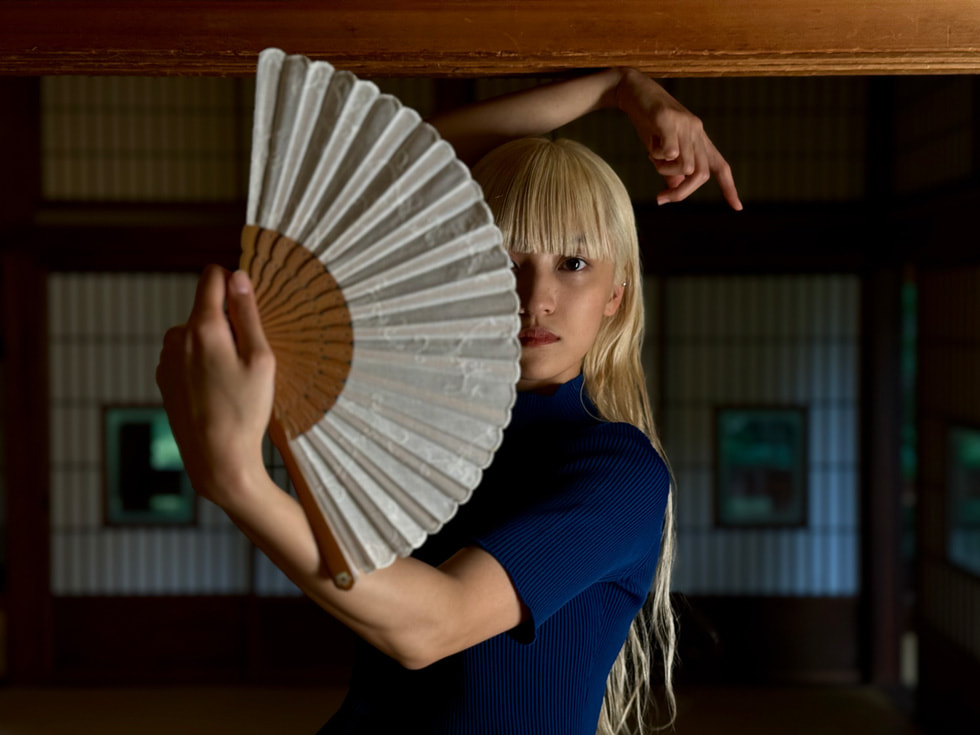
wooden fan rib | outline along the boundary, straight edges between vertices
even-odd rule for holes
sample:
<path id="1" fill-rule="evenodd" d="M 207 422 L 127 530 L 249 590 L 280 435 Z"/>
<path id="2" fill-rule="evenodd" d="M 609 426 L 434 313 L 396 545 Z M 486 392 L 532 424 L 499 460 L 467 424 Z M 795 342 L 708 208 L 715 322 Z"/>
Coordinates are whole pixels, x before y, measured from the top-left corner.
<path id="1" fill-rule="evenodd" d="M 309 411 L 317 413 L 316 420 L 329 410 L 344 387 L 345 383 L 341 378 L 329 374 L 325 371 L 314 375 L 292 373 L 294 374 L 283 373 L 276 385 L 280 393 L 275 402 L 276 409 L 283 412 L 285 416 L 294 415 L 297 410 L 309 405 Z M 291 439 L 300 432 L 291 432 Z M 304 426 L 301 431 L 305 431 L 308 426 Z"/>
<path id="2" fill-rule="evenodd" d="M 260 309 L 264 314 L 280 299 L 284 289 L 289 290 L 289 283 L 295 271 L 304 261 L 304 248 L 288 238 L 272 230 L 262 230 L 259 234 L 251 273 Z"/>
<path id="3" fill-rule="evenodd" d="M 319 301 L 298 291 L 287 298 L 281 299 L 277 302 L 265 302 L 260 309 L 264 324 L 268 328 L 280 324 L 284 325 L 300 323 L 303 319 L 314 319 L 321 327 L 351 324 L 350 312 L 343 300 L 342 294 L 339 290 L 335 292 L 324 292 Z"/>
<path id="4" fill-rule="evenodd" d="M 282 394 L 279 405 L 284 405 L 296 395 L 307 395 L 311 397 L 321 391 L 325 399 L 342 390 L 350 369 L 349 364 L 336 361 L 327 361 L 305 360 L 301 358 L 291 364 L 287 363 L 285 369 L 278 371 L 281 384 L 290 392 Z M 322 406 L 317 406 L 324 412 L 329 409 Z"/>
<path id="5" fill-rule="evenodd" d="M 330 513 L 330 508 L 321 507 L 307 477 L 317 477 L 312 473 L 305 472 L 293 451 L 281 425 L 273 419 L 269 426 L 269 437 L 280 453 L 298 498 L 311 525 L 321 554 L 321 561 L 339 588 L 348 589 L 353 585 L 357 567 L 350 563 L 336 539 L 340 538 L 347 548 L 352 548 L 346 534 L 330 522 L 328 518 L 335 518 L 340 514 Z"/>
<path id="6" fill-rule="evenodd" d="M 349 364 L 331 361 L 306 360 L 301 358 L 291 363 L 287 363 L 285 369 L 278 371 L 279 386 L 283 389 L 276 404 L 284 407 L 291 401 L 297 400 L 296 396 L 312 396 L 317 393 L 322 393 L 323 402 L 318 401 L 316 408 L 324 414 L 332 404 L 331 395 L 336 394 L 343 390 L 350 369 Z"/>
<path id="7" fill-rule="evenodd" d="M 255 288 L 263 325 L 277 361 L 275 409 L 290 440 L 304 432 L 332 408 L 343 389 L 353 355 L 353 332 L 342 294 L 323 264 L 301 245 L 273 231 L 247 226 L 243 230 L 243 263 L 247 262 Z M 311 284 L 323 289 L 312 297 L 302 288 Z"/>
<path id="8" fill-rule="evenodd" d="M 310 339 L 304 330 L 296 328 L 288 329 L 270 329 L 266 335 L 276 354 L 301 356 L 309 354 L 311 360 L 331 360 L 348 364 L 352 361 L 353 351 L 352 331 L 348 325 L 334 327 L 330 326 L 322 329 L 323 339 Z"/>
<path id="9" fill-rule="evenodd" d="M 278 355 L 282 356 L 284 365 L 288 368 L 292 365 L 296 365 L 302 370 L 306 370 L 321 367 L 342 370 L 349 369 L 354 352 L 353 345 L 349 342 L 330 342 L 311 339 L 305 333 L 301 338 L 298 334 L 295 338 L 288 340 L 270 339 L 269 342 Z"/>
<path id="10" fill-rule="evenodd" d="M 324 273 L 322 277 L 303 282 L 298 276 L 274 285 L 270 285 L 264 297 L 264 314 L 272 315 L 284 310 L 297 309 L 316 312 L 345 307 L 346 301 L 343 293 L 330 274 L 320 266 Z"/>
<path id="11" fill-rule="evenodd" d="M 248 272 L 252 281 L 260 313 L 266 305 L 267 294 L 269 290 L 268 281 L 273 278 L 273 271 L 269 266 L 271 252 L 275 242 L 279 238 L 279 234 L 272 230 L 260 228 L 255 239 L 254 255 Z"/>
<path id="12" fill-rule="evenodd" d="M 302 381 L 292 380 L 287 374 L 276 379 L 276 396 L 274 400 L 274 410 L 276 415 L 284 425 L 288 437 L 292 440 L 305 432 L 333 408 L 344 387 L 343 381 L 322 374 L 317 376 L 317 382 L 311 382 L 308 378 Z"/>
<path id="13" fill-rule="evenodd" d="M 284 312 L 294 318 L 308 312 L 327 312 L 334 309 L 340 310 L 330 315 L 335 323 L 349 322 L 349 318 L 344 319 L 344 297 L 332 276 L 320 261 L 301 245 L 270 231 L 260 231 L 257 237 L 250 233 L 257 243 L 249 247 L 248 253 L 250 274 L 256 284 L 256 293 L 264 324 L 268 324 Z"/>

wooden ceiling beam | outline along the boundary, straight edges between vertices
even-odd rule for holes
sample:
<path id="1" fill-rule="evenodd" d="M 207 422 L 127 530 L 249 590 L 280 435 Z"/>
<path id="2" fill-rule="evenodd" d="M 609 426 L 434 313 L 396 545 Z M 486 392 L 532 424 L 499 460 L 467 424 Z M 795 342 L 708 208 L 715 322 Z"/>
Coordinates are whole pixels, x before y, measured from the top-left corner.
<path id="1" fill-rule="evenodd" d="M 852 74 L 955 74 L 980 72 L 980 3 L 975 0 L 667 0 L 527 0 L 507 2 L 496 0 L 169 0 L 5 0 L 0 3 L 0 75 L 89 74 L 192 75 L 253 75 L 257 53 L 268 45 L 326 60 L 362 75 L 454 77 L 554 73 L 570 69 L 629 65 L 657 76 L 819 75 Z"/>

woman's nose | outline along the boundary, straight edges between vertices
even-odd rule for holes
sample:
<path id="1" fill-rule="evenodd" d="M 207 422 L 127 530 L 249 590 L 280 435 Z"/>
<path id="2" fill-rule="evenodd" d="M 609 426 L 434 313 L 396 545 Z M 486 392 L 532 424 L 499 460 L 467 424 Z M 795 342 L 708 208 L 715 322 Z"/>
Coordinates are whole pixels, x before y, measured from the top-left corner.
<path id="1" fill-rule="evenodd" d="M 517 274 L 517 289 L 520 300 L 522 314 L 532 315 L 539 314 L 548 314 L 554 312 L 556 301 L 556 293 L 554 284 L 548 276 L 533 268 L 521 268 Z"/>

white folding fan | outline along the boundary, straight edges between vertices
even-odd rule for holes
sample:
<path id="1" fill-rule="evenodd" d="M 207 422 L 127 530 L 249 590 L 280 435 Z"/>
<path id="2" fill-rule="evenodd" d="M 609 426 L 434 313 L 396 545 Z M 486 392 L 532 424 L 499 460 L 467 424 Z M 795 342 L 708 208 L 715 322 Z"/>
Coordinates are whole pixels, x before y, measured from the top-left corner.
<path id="1" fill-rule="evenodd" d="M 519 370 L 518 303 L 506 253 L 480 189 L 448 143 L 414 111 L 368 82 L 326 64 L 268 48 L 259 56 L 247 218 L 242 237 L 241 266 L 253 280 L 265 331 L 277 358 L 275 409 L 269 432 L 283 459 L 332 577 L 340 587 L 350 587 L 359 573 L 378 569 L 407 554 L 438 530 L 469 497 L 499 444 L 512 407 Z"/>

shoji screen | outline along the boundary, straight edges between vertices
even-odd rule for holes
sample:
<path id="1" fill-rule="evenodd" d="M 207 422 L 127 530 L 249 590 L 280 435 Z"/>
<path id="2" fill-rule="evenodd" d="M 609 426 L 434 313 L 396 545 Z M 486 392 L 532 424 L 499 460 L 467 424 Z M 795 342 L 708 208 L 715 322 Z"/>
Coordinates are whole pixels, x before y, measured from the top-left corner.
<path id="1" fill-rule="evenodd" d="M 677 478 L 678 552 L 674 588 L 690 595 L 852 596 L 858 593 L 858 470 L 857 465 L 859 284 L 856 277 L 845 276 L 673 277 L 665 282 L 662 363 L 665 369 L 659 427 Z M 719 404 L 766 405 L 806 405 L 808 422 L 808 510 L 806 527 L 778 529 L 735 529 L 714 527 L 714 407 Z"/>
<path id="2" fill-rule="evenodd" d="M 50 372 L 52 593 L 58 595 L 244 593 L 249 589 L 249 545 L 233 525 L 211 504 L 198 500 L 197 526 L 185 528 L 104 527 L 103 523 L 103 406 L 114 404 L 161 404 L 153 376 L 163 334 L 168 326 L 185 320 L 197 280 L 191 275 L 113 275 L 85 273 L 51 275 L 49 285 L 49 350 Z"/>
<path id="3" fill-rule="evenodd" d="M 197 279 L 192 274 L 54 274 L 49 281 L 50 418 L 51 434 L 51 587 L 54 595 L 240 594 L 254 591 L 261 595 L 297 594 L 295 587 L 263 555 L 254 553 L 250 544 L 219 509 L 206 501 L 198 500 L 196 526 L 163 528 L 105 526 L 104 522 L 103 407 L 109 405 L 160 405 L 161 399 L 153 377 L 165 329 L 187 318 Z M 277 455 L 267 446 L 266 458 L 274 479 L 285 488 L 289 483 Z"/>

